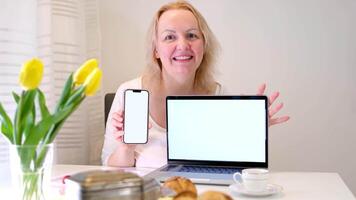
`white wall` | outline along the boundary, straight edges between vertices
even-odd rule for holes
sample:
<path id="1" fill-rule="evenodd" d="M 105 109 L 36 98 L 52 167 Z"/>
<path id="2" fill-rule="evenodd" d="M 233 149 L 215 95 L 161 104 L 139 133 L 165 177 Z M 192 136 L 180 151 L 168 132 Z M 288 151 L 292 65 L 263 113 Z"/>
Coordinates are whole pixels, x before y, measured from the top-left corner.
<path id="1" fill-rule="evenodd" d="M 195 0 L 191 2 L 202 12 L 221 43 L 222 51 L 218 68 L 220 72 L 219 79 L 238 94 L 243 93 L 255 93 L 260 83 L 266 82 L 268 86 L 268 93 L 277 90 L 281 92 L 280 100 L 286 104 L 281 114 L 287 114 L 292 117 L 288 123 L 270 128 L 270 169 L 277 171 L 322 171 L 339 173 L 350 189 L 356 194 L 356 130 L 356 78 L 351 78 L 356 75 L 356 0 L 280 0 L 260 1 L 227 0 L 213 1 Z M 104 69 L 104 92 L 113 92 L 124 81 L 138 76 L 144 67 L 144 43 L 146 31 L 155 11 L 166 1 L 122 0 L 102 0 L 99 4 L 102 36 L 102 62 Z"/>

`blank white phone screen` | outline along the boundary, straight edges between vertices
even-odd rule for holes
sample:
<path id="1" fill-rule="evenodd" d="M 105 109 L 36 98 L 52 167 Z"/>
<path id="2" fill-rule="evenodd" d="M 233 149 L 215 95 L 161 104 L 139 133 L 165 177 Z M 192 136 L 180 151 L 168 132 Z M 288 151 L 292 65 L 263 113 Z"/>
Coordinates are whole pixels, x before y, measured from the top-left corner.
<path id="1" fill-rule="evenodd" d="M 124 117 L 125 115 L 124 124 L 124 143 L 147 143 L 148 119 L 148 92 L 144 90 L 125 90 L 125 106 Z"/>

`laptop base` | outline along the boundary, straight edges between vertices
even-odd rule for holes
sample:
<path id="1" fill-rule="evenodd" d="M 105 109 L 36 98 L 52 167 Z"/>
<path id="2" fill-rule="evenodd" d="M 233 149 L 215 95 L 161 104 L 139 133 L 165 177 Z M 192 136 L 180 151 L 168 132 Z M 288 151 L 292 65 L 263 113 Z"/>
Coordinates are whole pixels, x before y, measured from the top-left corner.
<path id="1" fill-rule="evenodd" d="M 178 176 L 185 177 L 189 179 L 194 183 L 196 184 L 213 185 L 221 185 L 226 186 L 230 185 L 234 183 L 232 176 L 233 175 L 232 173 L 224 174 L 211 173 L 197 172 L 180 172 L 175 170 L 169 171 L 168 171 L 164 169 L 171 168 L 176 169 L 182 166 L 176 166 L 176 168 L 166 165 L 146 175 L 145 177 L 155 178 L 157 180 L 161 182 L 163 182 L 169 178 L 174 176 Z M 241 171 L 241 168 L 236 168 L 236 172 Z"/>

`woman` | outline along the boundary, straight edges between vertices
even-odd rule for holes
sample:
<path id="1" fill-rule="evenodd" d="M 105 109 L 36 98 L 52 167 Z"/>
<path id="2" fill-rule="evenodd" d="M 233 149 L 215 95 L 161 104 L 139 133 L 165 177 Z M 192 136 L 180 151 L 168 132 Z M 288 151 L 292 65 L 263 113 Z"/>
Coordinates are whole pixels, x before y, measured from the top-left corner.
<path id="1" fill-rule="evenodd" d="M 102 156 L 103 164 L 112 166 L 129 167 L 127 166 L 150 167 L 159 167 L 166 164 L 166 133 L 165 126 L 166 122 L 165 113 L 165 98 L 169 95 L 219 95 L 223 94 L 223 89 L 220 84 L 215 81 L 213 75 L 213 69 L 217 52 L 218 45 L 214 36 L 201 14 L 191 5 L 184 1 L 179 1 L 164 5 L 158 10 L 150 27 L 148 34 L 148 54 L 147 52 L 148 64 L 145 73 L 140 77 L 122 84 L 117 91 L 113 103 L 108 119 Z M 147 89 L 150 93 L 149 107 L 150 113 L 150 126 L 148 143 L 140 145 L 125 144 L 122 142 L 123 128 L 123 93 L 127 88 L 134 89 Z M 269 114 L 270 120 L 270 125 L 281 123 L 287 121 L 289 117 L 272 118 L 284 105 L 280 104 L 271 110 Z M 270 100 L 271 105 L 279 95 L 278 92 L 271 95 Z M 262 85 L 259 89 L 258 94 L 263 95 L 266 85 Z"/>

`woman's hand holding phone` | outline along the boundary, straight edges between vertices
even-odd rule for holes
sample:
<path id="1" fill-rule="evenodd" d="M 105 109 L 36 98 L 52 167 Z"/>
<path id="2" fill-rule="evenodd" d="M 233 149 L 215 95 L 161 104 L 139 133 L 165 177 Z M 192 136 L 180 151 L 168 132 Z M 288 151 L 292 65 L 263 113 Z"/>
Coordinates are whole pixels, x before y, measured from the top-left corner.
<path id="1" fill-rule="evenodd" d="M 112 120 L 112 124 L 114 128 L 114 129 L 113 133 L 116 140 L 120 143 L 128 146 L 129 147 L 133 147 L 136 145 L 134 144 L 127 144 L 123 143 L 123 139 L 124 131 L 123 129 L 124 125 L 124 111 L 122 110 L 117 111 L 119 112 L 114 112 L 113 115 Z M 153 126 L 151 125 L 153 124 L 149 123 L 149 129 Z"/>
<path id="2" fill-rule="evenodd" d="M 118 145 L 116 149 L 110 156 L 108 160 L 108 165 L 120 167 L 131 167 L 135 165 L 135 144 L 125 144 L 123 141 L 124 129 L 123 131 L 124 123 L 124 111 L 120 110 L 118 111 L 113 113 L 111 118 L 112 126 L 113 131 L 112 132 L 115 139 L 118 143 Z"/>
<path id="3" fill-rule="evenodd" d="M 118 143 L 116 150 L 112 153 L 108 160 L 108 164 L 117 166 L 122 167 L 135 166 L 135 148 L 137 144 L 145 144 L 148 140 L 148 129 L 151 128 L 151 124 L 149 123 L 148 104 L 148 91 L 140 90 L 129 90 L 129 89 L 125 91 L 125 95 L 124 110 L 126 111 L 120 110 L 113 113 L 111 119 L 113 131 L 113 135 L 115 139 Z"/>
<path id="4" fill-rule="evenodd" d="M 124 123 L 124 111 L 122 110 L 117 111 L 119 112 L 114 112 L 112 116 L 112 124 L 114 128 L 113 133 L 116 140 L 117 141 L 121 144 L 119 145 L 127 148 L 131 148 L 134 149 L 135 145 L 133 144 L 125 144 L 123 141 L 124 129 L 123 131 Z"/>

